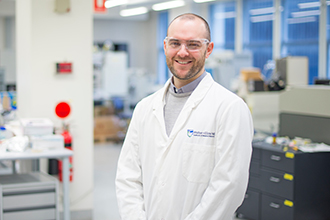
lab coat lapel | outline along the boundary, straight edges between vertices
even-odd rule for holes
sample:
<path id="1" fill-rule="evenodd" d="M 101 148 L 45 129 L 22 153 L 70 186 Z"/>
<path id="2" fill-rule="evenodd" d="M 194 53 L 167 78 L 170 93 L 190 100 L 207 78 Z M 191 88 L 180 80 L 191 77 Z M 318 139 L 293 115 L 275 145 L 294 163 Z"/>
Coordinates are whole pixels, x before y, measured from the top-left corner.
<path id="1" fill-rule="evenodd" d="M 153 104 L 153 114 L 157 119 L 159 123 L 162 128 L 162 130 L 164 133 L 166 137 L 167 137 L 165 125 L 164 116 L 164 112 L 165 98 L 166 92 L 170 83 L 170 78 L 165 84 L 164 86 L 158 95 L 162 97 L 158 97 L 154 100 L 156 100 Z"/>
<path id="2" fill-rule="evenodd" d="M 207 74 L 199 84 L 188 99 L 182 110 L 179 115 L 177 120 L 170 135 L 170 141 L 174 139 L 177 134 L 182 128 L 188 119 L 193 109 L 196 108 L 206 95 L 213 83 L 213 79 L 209 73 L 207 73 Z"/>

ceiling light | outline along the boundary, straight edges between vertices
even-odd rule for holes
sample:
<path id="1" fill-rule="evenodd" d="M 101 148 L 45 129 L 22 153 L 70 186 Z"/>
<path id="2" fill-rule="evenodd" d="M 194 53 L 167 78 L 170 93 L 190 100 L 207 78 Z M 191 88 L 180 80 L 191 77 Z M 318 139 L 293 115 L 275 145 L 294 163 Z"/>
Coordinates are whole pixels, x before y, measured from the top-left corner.
<path id="1" fill-rule="evenodd" d="M 152 7 L 153 10 L 158 11 L 174 8 L 184 6 L 185 4 L 185 2 L 181 0 L 176 0 L 178 1 L 170 1 L 156 4 L 155 3 Z"/>
<path id="2" fill-rule="evenodd" d="M 269 8 L 265 8 L 253 9 L 248 12 L 252 15 L 256 15 L 267 14 L 274 13 L 275 11 L 274 7 L 267 7 Z"/>
<path id="3" fill-rule="evenodd" d="M 215 18 L 218 19 L 222 19 L 235 18 L 236 16 L 236 12 L 232 11 L 230 12 L 219 12 L 215 14 Z"/>
<path id="4" fill-rule="evenodd" d="M 127 0 L 110 0 L 106 1 L 104 5 L 105 5 L 106 8 L 116 7 L 117 6 L 122 5 L 127 3 Z"/>
<path id="5" fill-rule="evenodd" d="M 120 11 L 120 15 L 124 17 L 138 15 L 144 14 L 148 12 L 148 9 L 145 7 L 139 7 L 137 8 L 128 9 L 122 10 Z"/>
<path id="6" fill-rule="evenodd" d="M 250 19 L 252 23 L 256 23 L 261 22 L 271 21 L 274 20 L 274 15 L 262 15 L 260 16 L 252 16 Z"/>
<path id="7" fill-rule="evenodd" d="M 309 11 L 293 12 L 291 13 L 292 17 L 305 17 L 312 16 L 316 16 L 320 15 L 320 10 L 311 10 Z"/>
<path id="8" fill-rule="evenodd" d="M 313 8 L 320 7 L 321 5 L 321 3 L 319 2 L 307 2 L 305 3 L 299 3 L 298 6 L 299 9 Z M 329 5 L 330 5 L 330 1 L 326 1 L 326 4 Z"/>
<path id="9" fill-rule="evenodd" d="M 295 24 L 304 23 L 315 22 L 317 21 L 316 17 L 303 17 L 301 18 L 289 18 L 288 20 L 288 24 Z"/>
<path id="10" fill-rule="evenodd" d="M 299 3 L 298 6 L 301 10 L 302 9 L 309 8 L 320 7 L 321 3 L 319 2 L 308 2 L 306 3 Z"/>
<path id="11" fill-rule="evenodd" d="M 194 0 L 194 2 L 198 3 L 202 3 L 207 2 L 216 1 L 214 0 Z"/>

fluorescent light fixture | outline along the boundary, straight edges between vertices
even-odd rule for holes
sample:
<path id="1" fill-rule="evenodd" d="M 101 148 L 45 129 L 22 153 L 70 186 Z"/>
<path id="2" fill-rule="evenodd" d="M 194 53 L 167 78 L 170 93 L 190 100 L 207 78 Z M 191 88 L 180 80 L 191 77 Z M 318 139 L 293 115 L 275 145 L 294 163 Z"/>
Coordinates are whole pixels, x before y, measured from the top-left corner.
<path id="1" fill-rule="evenodd" d="M 320 2 L 307 2 L 305 3 L 299 3 L 298 6 L 300 9 L 311 8 L 320 7 L 321 3 L 320 5 Z"/>
<path id="2" fill-rule="evenodd" d="M 274 7 L 270 7 L 266 8 L 252 9 L 249 11 L 250 15 L 256 15 L 267 14 L 274 13 L 275 11 Z"/>
<path id="3" fill-rule="evenodd" d="M 320 15 L 320 10 L 312 10 L 308 11 L 294 12 L 293 13 L 292 11 L 291 16 L 295 18 L 298 17 L 303 17 L 316 16 Z"/>
<path id="4" fill-rule="evenodd" d="M 148 9 L 145 7 L 137 7 L 139 8 L 125 9 L 120 11 L 120 15 L 124 17 L 138 15 L 144 14 L 148 12 Z"/>
<path id="5" fill-rule="evenodd" d="M 250 19 L 252 23 L 256 23 L 261 22 L 270 21 L 274 20 L 274 15 L 270 14 L 272 15 L 266 15 L 256 16 L 252 16 Z"/>
<path id="6" fill-rule="evenodd" d="M 153 10 L 158 11 L 174 8 L 180 7 L 185 5 L 185 2 L 182 0 L 176 0 L 174 1 L 170 1 L 156 4 L 155 3 L 152 7 Z"/>
<path id="7" fill-rule="evenodd" d="M 317 21 L 316 17 L 312 16 L 314 17 L 310 17 L 290 18 L 286 21 L 288 21 L 288 24 L 297 24 L 302 23 L 315 22 Z"/>
<path id="8" fill-rule="evenodd" d="M 299 3 L 298 5 L 299 9 L 313 8 L 320 7 L 321 5 L 321 3 L 317 1 L 318 2 L 313 2 Z M 330 5 L 330 1 L 326 1 L 326 4 L 329 5 Z"/>
<path id="9" fill-rule="evenodd" d="M 108 8 L 119 6 L 127 3 L 129 1 L 125 0 L 109 0 L 105 2 L 105 7 Z"/>
<path id="10" fill-rule="evenodd" d="M 216 1 L 214 0 L 194 0 L 194 2 L 198 3 L 202 3 L 207 2 Z"/>
<path id="11" fill-rule="evenodd" d="M 236 12 L 232 11 L 230 12 L 219 12 L 215 14 L 215 18 L 218 19 L 224 19 L 235 18 L 236 16 Z"/>

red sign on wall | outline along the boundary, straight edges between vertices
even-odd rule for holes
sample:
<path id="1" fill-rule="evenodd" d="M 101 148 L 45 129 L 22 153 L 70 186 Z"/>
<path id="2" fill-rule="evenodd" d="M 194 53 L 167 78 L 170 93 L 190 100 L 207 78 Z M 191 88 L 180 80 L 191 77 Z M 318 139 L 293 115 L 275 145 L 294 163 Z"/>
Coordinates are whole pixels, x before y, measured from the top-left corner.
<path id="1" fill-rule="evenodd" d="M 104 13 L 106 12 L 105 3 L 106 0 L 94 0 L 94 12 L 99 13 Z"/>
<path id="2" fill-rule="evenodd" d="M 72 73 L 72 63 L 56 63 L 56 72 L 59 74 L 63 74 Z"/>

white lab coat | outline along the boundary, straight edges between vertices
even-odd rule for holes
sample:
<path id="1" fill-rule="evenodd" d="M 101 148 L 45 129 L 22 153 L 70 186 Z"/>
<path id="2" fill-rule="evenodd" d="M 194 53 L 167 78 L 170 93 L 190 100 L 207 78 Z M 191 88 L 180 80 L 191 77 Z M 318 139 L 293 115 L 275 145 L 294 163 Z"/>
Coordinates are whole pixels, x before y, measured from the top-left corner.
<path id="1" fill-rule="evenodd" d="M 250 112 L 245 103 L 237 96 L 215 82 L 208 72 L 189 98 L 181 111 L 169 137 L 166 134 L 163 109 L 165 104 L 164 97 L 170 82 L 168 81 L 163 88 L 154 94 L 144 99 L 136 106 L 126 138 L 124 142 L 118 163 L 118 167 L 116 179 L 116 187 L 119 210 L 123 220 L 231 220 L 234 213 L 243 200 L 248 181 L 249 167 L 252 148 L 253 127 Z"/>

